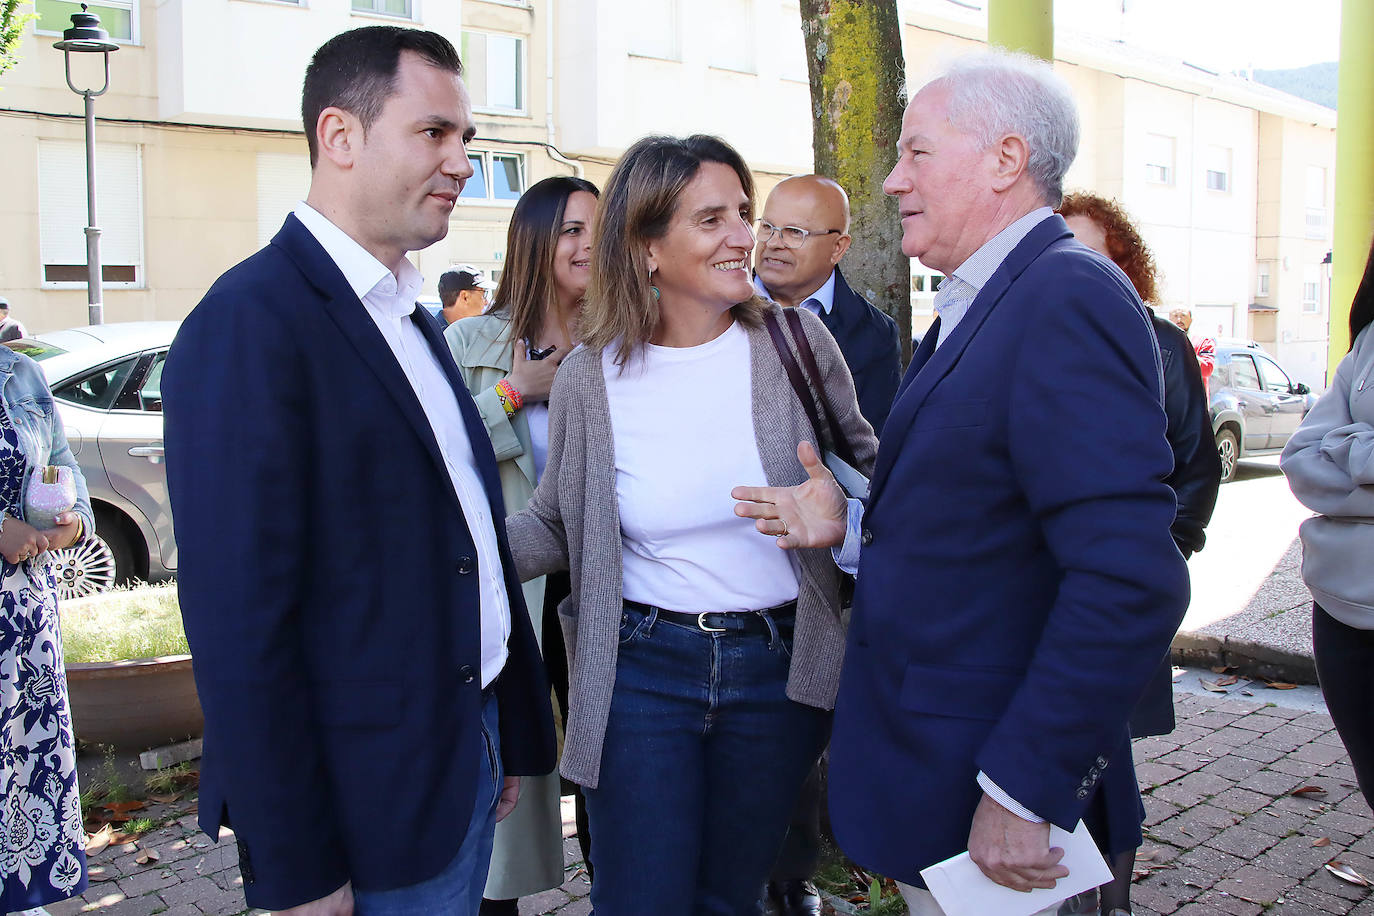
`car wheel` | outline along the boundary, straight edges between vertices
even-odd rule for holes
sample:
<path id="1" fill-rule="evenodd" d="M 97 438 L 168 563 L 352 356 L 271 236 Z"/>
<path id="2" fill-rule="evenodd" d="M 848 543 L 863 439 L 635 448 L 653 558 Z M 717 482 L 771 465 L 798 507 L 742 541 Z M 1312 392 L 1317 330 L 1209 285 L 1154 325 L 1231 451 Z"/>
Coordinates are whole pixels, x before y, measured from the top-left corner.
<path id="1" fill-rule="evenodd" d="M 109 590 L 116 585 L 126 583 L 132 577 L 132 552 L 122 531 L 114 525 L 98 528 L 99 533 L 72 547 L 50 552 L 57 579 L 57 593 L 60 601 L 85 597 Z"/>
<path id="2" fill-rule="evenodd" d="M 1235 475 L 1239 458 L 1239 444 L 1235 433 L 1229 429 L 1222 429 L 1216 433 L 1216 446 L 1222 469 L 1221 483 L 1231 482 Z"/>

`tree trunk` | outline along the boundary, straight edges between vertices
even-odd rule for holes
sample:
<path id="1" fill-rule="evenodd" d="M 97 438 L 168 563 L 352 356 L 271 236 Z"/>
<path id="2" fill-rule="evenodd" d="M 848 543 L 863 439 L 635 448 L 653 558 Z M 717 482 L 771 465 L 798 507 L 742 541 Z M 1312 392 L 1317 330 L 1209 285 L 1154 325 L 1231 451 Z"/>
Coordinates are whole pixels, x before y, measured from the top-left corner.
<path id="1" fill-rule="evenodd" d="M 842 263 L 849 285 L 898 322 L 904 362 L 910 359 L 911 323 L 910 264 L 901 250 L 901 230 L 896 202 L 882 193 L 882 184 L 895 159 L 905 99 L 900 23 L 896 0 L 800 0 L 813 110 L 813 137 L 816 172 L 839 181 L 851 199 L 853 244 Z"/>

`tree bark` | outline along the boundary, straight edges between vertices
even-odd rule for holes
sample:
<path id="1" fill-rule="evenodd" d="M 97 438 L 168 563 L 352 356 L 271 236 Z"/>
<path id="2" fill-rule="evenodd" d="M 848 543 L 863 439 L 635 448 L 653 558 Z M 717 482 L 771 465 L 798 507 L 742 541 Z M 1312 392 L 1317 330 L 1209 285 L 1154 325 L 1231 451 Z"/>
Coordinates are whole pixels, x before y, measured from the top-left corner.
<path id="1" fill-rule="evenodd" d="M 842 264 L 849 285 L 898 322 L 904 363 L 910 359 L 911 325 L 910 264 L 901 250 L 901 230 L 896 202 L 882 192 L 882 183 L 892 166 L 906 102 L 900 24 L 896 0 L 800 0 L 813 110 L 813 140 L 816 172 L 837 180 L 850 195 L 852 215 L 851 232 L 853 243 Z"/>

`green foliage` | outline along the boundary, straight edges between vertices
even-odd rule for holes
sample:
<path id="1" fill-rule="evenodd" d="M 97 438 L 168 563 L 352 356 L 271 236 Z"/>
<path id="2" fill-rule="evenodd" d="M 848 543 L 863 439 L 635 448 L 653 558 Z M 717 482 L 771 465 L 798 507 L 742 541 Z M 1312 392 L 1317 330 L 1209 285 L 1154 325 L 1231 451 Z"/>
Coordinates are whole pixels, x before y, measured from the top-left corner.
<path id="1" fill-rule="evenodd" d="M 146 788 L 150 794 L 163 795 L 169 795 L 178 791 L 196 769 L 194 762 L 189 761 L 169 767 L 160 768 L 154 773 L 148 775 L 145 780 Z"/>
<path id="2" fill-rule="evenodd" d="M 189 650 L 184 633 L 175 586 L 169 584 L 116 590 L 91 598 L 65 603 L 60 608 L 65 663 L 104 662 L 188 654 Z"/>
<path id="3" fill-rule="evenodd" d="M 21 12 L 21 6 L 29 6 L 28 0 L 0 0 L 0 75 L 16 64 L 19 58 L 18 51 L 22 41 L 27 24 L 37 16 L 32 12 Z"/>

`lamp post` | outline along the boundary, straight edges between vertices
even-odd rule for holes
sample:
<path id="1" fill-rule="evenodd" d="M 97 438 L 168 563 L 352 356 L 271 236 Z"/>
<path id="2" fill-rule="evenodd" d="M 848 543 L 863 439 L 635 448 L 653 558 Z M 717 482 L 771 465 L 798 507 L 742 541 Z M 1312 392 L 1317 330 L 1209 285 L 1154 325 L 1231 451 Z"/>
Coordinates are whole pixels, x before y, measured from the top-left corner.
<path id="1" fill-rule="evenodd" d="M 100 27 L 99 16 L 87 11 L 87 5 L 83 3 L 81 12 L 72 14 L 72 27 L 64 31 L 63 40 L 55 43 L 54 47 L 63 51 L 67 86 L 74 92 L 83 97 L 84 103 L 87 180 L 88 224 L 85 230 L 87 252 L 89 325 L 103 324 L 103 303 L 100 255 L 100 230 L 97 225 L 96 208 L 95 137 L 94 99 L 107 91 L 109 86 L 109 53 L 118 50 L 118 45 L 111 41 L 108 32 Z M 104 63 L 104 82 L 99 90 L 79 89 L 73 84 L 70 64 L 72 52 L 83 53 L 102 53 Z"/>

